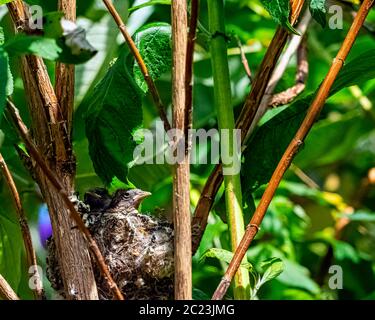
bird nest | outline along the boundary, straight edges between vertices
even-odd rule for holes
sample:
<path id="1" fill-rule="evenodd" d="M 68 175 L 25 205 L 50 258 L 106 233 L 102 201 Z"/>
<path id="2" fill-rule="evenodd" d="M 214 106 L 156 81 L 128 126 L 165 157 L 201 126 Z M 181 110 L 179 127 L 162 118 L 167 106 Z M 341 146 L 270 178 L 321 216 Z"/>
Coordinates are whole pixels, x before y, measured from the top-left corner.
<path id="1" fill-rule="evenodd" d="M 173 243 L 173 229 L 171 224 L 165 220 L 139 213 L 137 209 L 141 200 L 148 194 L 140 190 L 118 190 L 112 198 L 104 189 L 97 189 L 96 191 L 86 194 L 84 203 L 77 203 L 79 211 L 85 223 L 98 245 L 113 278 L 127 299 L 148 300 L 154 299 L 159 300 L 171 299 L 173 295 L 173 276 L 174 272 Z M 54 288 L 60 292 L 63 292 L 61 277 L 53 237 L 48 244 L 49 253 L 47 260 L 47 276 Z M 100 273 L 94 259 L 92 259 L 100 299 L 112 299 L 113 295 Z"/>

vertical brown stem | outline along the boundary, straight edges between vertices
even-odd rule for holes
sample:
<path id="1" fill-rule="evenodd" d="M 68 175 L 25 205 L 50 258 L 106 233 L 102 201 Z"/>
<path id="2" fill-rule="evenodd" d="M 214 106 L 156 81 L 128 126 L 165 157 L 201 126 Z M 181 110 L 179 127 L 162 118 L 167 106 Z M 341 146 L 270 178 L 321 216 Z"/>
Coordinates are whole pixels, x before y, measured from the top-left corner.
<path id="1" fill-rule="evenodd" d="M 61 109 L 61 113 L 62 119 L 60 120 L 65 122 L 67 127 L 67 131 L 70 136 L 71 132 L 72 120 L 73 115 L 74 105 L 75 79 L 75 69 L 74 65 L 70 65 L 57 62 L 56 67 L 55 74 L 55 88 L 57 99 Z M 58 10 L 64 12 L 65 18 L 71 21 L 76 21 L 76 0 L 58 0 Z"/>
<path id="2" fill-rule="evenodd" d="M 71 145 L 67 126 L 61 122 L 62 114 L 55 92 L 42 59 L 34 56 L 26 56 L 21 58 L 21 67 L 23 80 L 32 122 L 33 137 L 39 151 L 47 162 L 52 171 L 58 176 L 64 187 L 67 194 L 71 194 L 73 190 L 75 163 L 71 156 Z M 70 299 L 98 299 L 97 289 L 88 249 L 84 238 L 74 222 L 70 217 L 70 213 L 44 173 L 40 168 L 36 167 L 34 173 L 50 213 L 57 253 L 62 275 L 66 297 Z M 29 16 L 27 9 L 22 1 L 17 0 L 7 4 L 11 16 L 18 32 L 29 32 Z"/>
<path id="3" fill-rule="evenodd" d="M 356 17 L 350 29 L 319 90 L 307 113 L 305 118 L 296 134 L 286 150 L 283 156 L 273 174 L 269 183 L 253 216 L 230 264 L 221 282 L 213 295 L 213 300 L 219 300 L 223 298 L 248 248 L 258 231 L 271 201 L 280 182 L 284 174 L 288 168 L 321 111 L 329 94 L 329 92 L 338 74 L 342 68 L 369 11 L 375 0 L 364 0 Z"/>
<path id="4" fill-rule="evenodd" d="M 173 186 L 173 210 L 175 235 L 174 239 L 175 243 L 175 300 L 187 300 L 192 299 L 192 276 L 191 255 L 191 227 L 190 204 L 190 177 L 189 154 L 188 150 L 178 162 L 175 167 Z M 185 0 L 172 0 L 172 31 L 173 53 L 172 97 L 173 111 L 173 127 L 178 130 L 183 134 L 185 132 L 186 116 L 186 94 L 185 85 L 187 38 L 187 6 Z M 175 141 L 177 148 L 185 147 L 185 143 L 184 139 L 180 139 Z"/>

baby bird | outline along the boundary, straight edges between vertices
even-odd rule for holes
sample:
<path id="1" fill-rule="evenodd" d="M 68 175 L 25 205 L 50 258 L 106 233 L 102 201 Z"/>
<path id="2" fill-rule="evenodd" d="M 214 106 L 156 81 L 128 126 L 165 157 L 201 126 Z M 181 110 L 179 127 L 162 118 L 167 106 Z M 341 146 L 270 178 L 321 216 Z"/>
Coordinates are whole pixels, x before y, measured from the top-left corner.
<path id="1" fill-rule="evenodd" d="M 139 213 L 138 209 L 143 199 L 151 194 L 138 189 L 120 189 L 111 197 L 106 189 L 95 189 L 85 194 L 84 205 L 90 209 L 82 213 L 82 218 L 97 243 L 113 277 L 126 299 L 149 300 L 161 300 L 173 298 L 173 276 L 174 272 L 173 259 L 173 227 L 168 221 Z M 111 291 L 102 277 L 93 257 L 92 259 L 100 299 L 113 299 Z M 59 277 L 47 271 L 48 278 L 55 279 Z M 49 258 L 48 260 L 56 263 L 54 259 Z"/>

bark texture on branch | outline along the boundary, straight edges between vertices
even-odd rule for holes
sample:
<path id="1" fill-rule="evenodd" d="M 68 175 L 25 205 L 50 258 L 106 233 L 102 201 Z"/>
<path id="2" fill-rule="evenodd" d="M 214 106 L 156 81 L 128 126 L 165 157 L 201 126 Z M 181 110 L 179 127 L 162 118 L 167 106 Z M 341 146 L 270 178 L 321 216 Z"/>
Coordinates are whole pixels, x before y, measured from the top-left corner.
<path id="1" fill-rule="evenodd" d="M 35 142 L 40 152 L 47 161 L 49 166 L 60 180 L 68 194 L 73 192 L 74 186 L 75 161 L 71 152 L 72 147 L 69 132 L 63 120 L 63 113 L 48 75 L 45 64 L 41 58 L 33 56 L 26 56 L 21 58 L 21 65 L 23 81 L 28 103 L 29 111 L 32 121 L 32 131 Z M 76 228 L 64 203 L 42 171 L 36 166 L 33 172 L 48 207 L 53 228 L 61 270 L 63 277 L 66 296 L 71 299 L 97 299 L 98 295 L 88 249 L 85 241 L 80 231 Z M 17 0 L 8 4 L 8 9 L 18 32 L 28 32 L 29 19 L 27 9 L 22 1 Z"/>
<path id="2" fill-rule="evenodd" d="M 19 300 L 19 298 L 17 295 L 5 279 L 4 279 L 2 275 L 0 275 L 0 298 L 6 300 Z"/>
<path id="3" fill-rule="evenodd" d="M 192 300 L 192 282 L 191 225 L 190 202 L 190 176 L 189 153 L 187 150 L 175 166 L 173 181 L 173 210 L 175 238 L 175 300 Z M 187 5 L 185 0 L 172 0 L 172 33 L 173 51 L 172 92 L 173 116 L 173 128 L 181 130 L 182 135 L 185 131 L 186 120 L 186 93 L 185 84 L 187 40 Z M 181 148 L 185 148 L 185 138 L 174 142 Z"/>

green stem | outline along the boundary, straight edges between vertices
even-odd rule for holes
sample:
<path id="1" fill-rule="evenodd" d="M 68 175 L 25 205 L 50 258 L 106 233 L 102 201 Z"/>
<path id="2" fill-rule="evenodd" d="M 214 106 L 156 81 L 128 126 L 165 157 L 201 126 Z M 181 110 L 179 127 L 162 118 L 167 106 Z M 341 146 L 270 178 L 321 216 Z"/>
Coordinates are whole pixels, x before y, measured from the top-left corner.
<path id="1" fill-rule="evenodd" d="M 234 133 L 235 125 L 234 115 L 231 103 L 231 91 L 227 52 L 227 47 L 225 35 L 224 10 L 224 4 L 223 0 L 208 0 L 209 27 L 212 38 L 210 43 L 211 59 L 213 72 L 214 86 L 214 96 L 219 129 L 222 134 L 223 129 L 227 129 L 229 138 L 222 146 L 221 153 L 226 155 L 235 156 L 236 152 L 234 145 L 236 137 Z M 224 178 L 227 216 L 230 234 L 232 251 L 234 252 L 244 234 L 244 223 L 243 214 L 241 185 L 240 180 L 240 173 L 229 175 L 225 174 Z M 250 299 L 250 287 L 249 274 L 246 268 L 240 268 L 235 277 L 234 292 L 235 299 Z M 223 170 L 227 166 L 223 163 Z"/>

